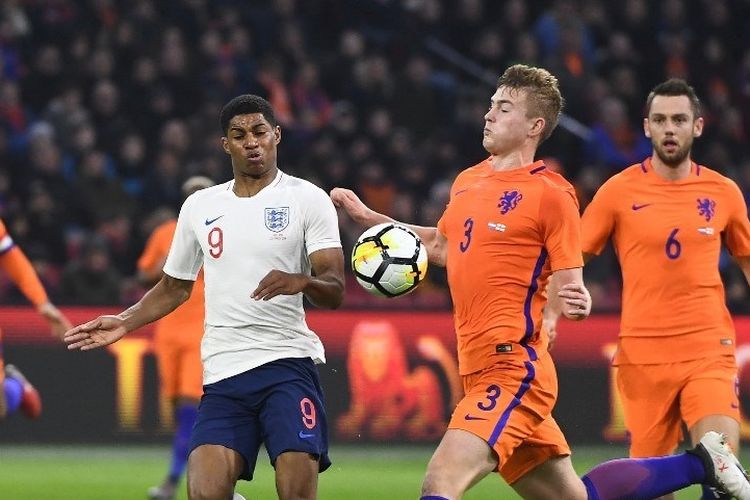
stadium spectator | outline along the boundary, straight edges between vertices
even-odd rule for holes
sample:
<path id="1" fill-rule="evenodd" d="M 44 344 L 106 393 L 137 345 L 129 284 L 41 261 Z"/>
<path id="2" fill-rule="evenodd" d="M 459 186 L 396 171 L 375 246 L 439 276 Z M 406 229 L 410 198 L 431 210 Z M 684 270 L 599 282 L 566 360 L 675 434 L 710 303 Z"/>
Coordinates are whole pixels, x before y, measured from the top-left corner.
<path id="1" fill-rule="evenodd" d="M 456 173 L 438 163 L 441 146 L 449 141 L 461 158 L 481 159 L 475 128 L 485 108 L 484 95 L 505 62 L 535 63 L 568 75 L 563 82 L 570 116 L 578 119 L 583 129 L 566 122 L 539 152 L 560 159 L 566 166 L 566 177 L 575 184 L 588 166 L 615 173 L 631 162 L 580 161 L 592 128 L 601 123 L 598 111 L 614 98 L 623 101 L 630 124 L 641 118 L 641 92 L 672 74 L 690 74 L 697 91 L 706 97 L 707 134 L 694 151 L 699 161 L 724 166 L 731 178 L 742 179 L 749 155 L 744 146 L 750 124 L 750 77 L 746 22 L 750 12 L 747 2 L 720 0 L 714 2 L 565 0 L 532 3 L 514 0 L 498 4 L 485 0 L 415 2 L 335 0 L 325 2 L 224 0 L 221 9 L 206 9 L 206 1 L 178 0 L 166 4 L 150 1 L 97 3 L 96 8 L 85 8 L 81 2 L 62 0 L 54 2 L 14 2 L 0 11 L 0 136 L 7 137 L 0 158 L 19 202 L 3 214 L 9 224 L 21 216 L 38 171 L 27 168 L 42 150 L 32 132 L 43 119 L 53 128 L 51 140 L 64 178 L 46 188 L 58 206 L 75 207 L 64 202 L 85 154 L 94 148 L 113 160 L 114 177 L 138 203 L 137 216 L 144 219 L 164 201 L 177 206 L 180 184 L 191 175 L 204 174 L 221 181 L 220 163 L 202 145 L 211 135 L 205 113 L 241 92 L 261 93 L 272 99 L 284 121 L 301 132 L 288 128 L 285 152 L 289 172 L 324 181 L 327 161 L 360 167 L 359 148 L 351 148 L 353 139 L 367 135 L 371 114 L 387 111 L 394 124 L 369 152 L 370 160 L 386 165 L 385 175 L 399 187 L 408 168 L 390 161 L 390 152 L 378 145 L 402 141 L 400 124 L 413 120 L 400 104 L 415 105 L 437 95 L 437 121 L 413 124 L 424 135 L 408 137 L 408 157 L 417 156 L 430 167 L 432 185 L 452 179 Z M 184 140 L 190 146 L 188 156 L 178 154 L 166 179 L 154 174 L 164 125 L 177 118 L 187 124 Z M 414 102 L 398 90 L 409 61 L 421 60 L 421 92 Z M 72 208 L 60 224 L 67 240 L 81 230 L 96 232 L 96 227 Z M 339 142 L 324 163 L 312 164 L 306 153 L 331 136 Z M 138 167 L 122 157 L 123 142 L 135 156 Z M 148 234 L 135 233 L 136 246 L 142 246 Z M 416 206 L 417 213 L 428 213 L 428 206 Z M 139 135 L 141 146 L 125 138 Z M 425 198 L 414 186 L 412 196 Z"/>

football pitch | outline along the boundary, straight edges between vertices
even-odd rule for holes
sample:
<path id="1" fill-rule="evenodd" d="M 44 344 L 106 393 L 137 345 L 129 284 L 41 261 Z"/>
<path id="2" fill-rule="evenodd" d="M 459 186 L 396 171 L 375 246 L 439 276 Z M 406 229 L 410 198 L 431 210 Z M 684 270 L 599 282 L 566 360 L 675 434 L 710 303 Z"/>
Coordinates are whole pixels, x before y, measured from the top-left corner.
<path id="1" fill-rule="evenodd" d="M 0 444 L 0 498 L 8 500 L 128 500 L 146 499 L 146 488 L 159 483 L 167 467 L 168 446 L 73 446 L 69 445 L 25 446 Z M 319 496 L 320 500 L 417 500 L 421 479 L 433 447 L 424 446 L 338 446 L 332 446 L 331 455 L 334 465 L 320 477 Z M 237 489 L 249 500 L 266 500 L 276 498 L 272 471 L 265 452 L 261 452 L 254 480 L 250 482 L 241 481 Z M 623 456 L 625 449 L 619 446 L 585 447 L 574 447 L 574 462 L 578 472 L 584 472 L 603 460 Z M 490 476 L 473 488 L 463 499 L 470 500 L 509 499 L 518 498 L 497 476 Z M 700 490 L 694 486 L 677 494 L 678 499 L 700 498 Z M 177 499 L 187 499 L 183 486 Z M 749 453 L 743 456 L 746 464 Z"/>

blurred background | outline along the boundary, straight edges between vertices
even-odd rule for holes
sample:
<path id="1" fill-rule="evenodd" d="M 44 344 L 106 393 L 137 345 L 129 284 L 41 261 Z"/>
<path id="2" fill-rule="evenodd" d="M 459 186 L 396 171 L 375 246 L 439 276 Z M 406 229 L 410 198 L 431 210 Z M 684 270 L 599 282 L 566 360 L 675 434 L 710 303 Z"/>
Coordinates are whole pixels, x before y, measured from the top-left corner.
<path id="1" fill-rule="evenodd" d="M 220 147 L 219 109 L 239 93 L 259 93 L 274 105 L 282 130 L 278 167 L 328 190 L 335 186 L 351 187 L 374 209 L 404 221 L 433 226 L 441 215 L 455 174 L 487 157 L 480 143 L 484 114 L 498 77 L 508 65 L 518 62 L 546 67 L 558 77 L 567 103 L 562 123 L 539 151 L 539 158 L 574 184 L 583 209 L 604 179 L 651 154 L 641 128 L 646 95 L 654 85 L 670 77 L 687 78 L 703 101 L 706 127 L 693 152 L 695 160 L 732 178 L 750 196 L 750 5 L 748 0 L 555 0 L 528 2 L 521 0 L 4 0 L 0 6 L 0 218 L 33 262 L 51 296 L 75 322 L 131 304 L 146 291 L 136 280 L 135 263 L 152 229 L 175 214 L 181 202 L 180 186 L 190 175 L 202 174 L 219 183 L 231 179 L 231 167 Z M 444 272 L 432 268 L 427 282 L 408 296 L 391 301 L 370 296 L 349 276 L 343 313 L 310 312 L 310 323 L 328 345 L 330 364 L 321 369 L 339 442 L 436 442 L 456 396 L 454 341 Z M 23 366 L 45 397 L 46 413 L 38 424 L 12 418 L 0 425 L 0 447 L 3 442 L 166 442 L 172 420 L 160 408 L 148 328 L 116 350 L 82 356 L 56 345 L 8 277 L 0 276 L 0 324 L 4 331 L 6 359 Z M 616 399 L 611 393 L 607 360 L 616 336 L 620 291 L 618 266 L 610 250 L 585 268 L 597 315 L 584 327 L 564 324 L 557 355 L 561 374 L 560 422 L 574 444 L 624 440 Z M 730 308 L 738 317 L 739 359 L 744 363 L 750 291 L 728 254 L 720 262 Z M 340 219 L 346 254 L 362 230 Z M 364 398 L 366 383 L 378 390 Z"/>

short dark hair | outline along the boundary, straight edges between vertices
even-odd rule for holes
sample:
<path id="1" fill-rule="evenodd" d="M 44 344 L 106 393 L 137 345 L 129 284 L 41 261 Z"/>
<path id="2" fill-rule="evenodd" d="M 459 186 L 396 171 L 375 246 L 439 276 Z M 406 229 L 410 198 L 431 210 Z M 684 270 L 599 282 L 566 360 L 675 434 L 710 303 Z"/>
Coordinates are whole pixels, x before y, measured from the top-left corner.
<path id="1" fill-rule="evenodd" d="M 277 126 L 277 122 L 273 108 L 267 100 L 257 95 L 249 94 L 244 94 L 234 98 L 224 105 L 220 114 L 220 121 L 223 134 L 228 134 L 229 123 L 233 117 L 244 114 L 261 113 L 268 122 L 273 126 Z"/>
<path id="2" fill-rule="evenodd" d="M 528 118 L 539 116 L 543 117 L 545 121 L 545 126 L 540 138 L 540 143 L 549 138 L 557 124 L 564 105 L 564 100 L 560 92 L 557 78 L 545 69 L 521 64 L 516 64 L 506 69 L 497 82 L 497 88 L 504 87 L 517 90 L 522 89 L 527 92 L 527 113 L 531 114 Z"/>
<path id="3" fill-rule="evenodd" d="M 678 78 L 672 78 L 655 86 L 648 96 L 646 102 L 646 113 L 649 114 L 653 100 L 657 95 L 666 96 L 686 96 L 689 100 L 694 114 L 694 118 L 699 118 L 702 113 L 700 101 L 694 89 L 685 80 Z"/>

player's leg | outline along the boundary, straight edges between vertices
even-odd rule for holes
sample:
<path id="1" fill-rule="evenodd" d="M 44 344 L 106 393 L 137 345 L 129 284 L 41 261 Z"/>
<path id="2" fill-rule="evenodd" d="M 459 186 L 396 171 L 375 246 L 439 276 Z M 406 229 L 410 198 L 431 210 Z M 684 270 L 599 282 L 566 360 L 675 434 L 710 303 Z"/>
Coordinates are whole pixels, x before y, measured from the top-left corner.
<path id="1" fill-rule="evenodd" d="M 449 424 L 449 428 L 429 462 L 422 487 L 422 499 L 459 498 L 479 480 L 499 467 L 505 478 L 503 467 L 512 460 L 517 450 L 549 416 L 554 405 L 557 387 L 554 366 L 550 357 L 546 355 L 540 360 L 522 363 L 504 362 L 480 372 L 463 377 L 465 396 L 457 405 Z M 523 474 L 525 465 L 518 463 L 519 475 Z M 541 464 L 543 460 L 531 466 Z"/>
<path id="2" fill-rule="evenodd" d="M 193 500 L 224 500 L 232 497 L 237 479 L 240 477 L 245 466 L 245 461 L 239 452 L 221 445 L 205 444 L 197 447 L 190 453 L 188 469 L 188 499 Z"/>
<path id="3" fill-rule="evenodd" d="M 6 418 L 7 412 L 7 399 L 5 385 L 5 374 L 3 353 L 2 340 L 2 332 L 0 329 L 0 419 Z"/>
<path id="4" fill-rule="evenodd" d="M 583 477 L 590 499 L 647 498 L 655 498 L 686 487 L 693 484 L 709 484 L 737 499 L 750 500 L 750 484 L 741 466 L 720 434 L 710 431 L 702 438 L 697 446 L 687 452 L 675 455 L 650 458 L 637 458 L 613 460 L 598 465 Z"/>
<path id="5" fill-rule="evenodd" d="M 622 401 L 626 427 L 629 431 L 631 443 L 629 457 L 634 458 L 656 457 L 673 454 L 682 438 L 682 421 L 679 409 L 679 396 L 683 381 L 682 373 L 677 363 L 662 365 L 622 365 L 617 368 L 617 386 Z M 670 492 L 659 500 L 671 500 L 675 497 Z"/>
<path id="6" fill-rule="evenodd" d="M 693 445 L 697 445 L 700 439 L 709 431 L 715 431 L 724 435 L 729 445 L 736 454 L 739 450 L 740 426 L 737 368 L 734 356 L 717 356 L 685 363 L 686 382 L 680 396 L 681 413 L 687 425 Z M 703 499 L 726 499 L 730 498 L 704 486 Z"/>
<path id="7" fill-rule="evenodd" d="M 149 489 L 149 497 L 154 500 L 171 500 L 174 496 L 178 485 L 187 465 L 189 447 L 191 434 L 197 415 L 198 404 L 202 393 L 202 373 L 199 344 L 188 346 L 181 343 L 176 346 L 172 347 L 161 345 L 157 346 L 157 357 L 160 379 L 160 386 L 163 397 L 171 401 L 175 424 L 175 431 L 172 443 L 171 458 L 168 474 L 161 485 Z"/>
<path id="8" fill-rule="evenodd" d="M 279 499 L 312 499 L 317 498 L 318 473 L 327 469 L 331 464 L 328 454 L 328 426 L 317 368 L 310 358 L 277 360 L 257 368 L 259 375 L 275 383 L 269 388 L 260 413 L 260 421 L 269 457 L 276 471 L 276 486 Z"/>
<path id="9" fill-rule="evenodd" d="M 737 498 L 750 499 L 750 484 L 744 476 L 738 463 L 719 434 L 709 433 L 703 438 L 698 446 L 689 452 L 664 457 L 619 459 L 606 462 L 595 467 L 581 479 L 576 476 L 570 458 L 566 456 L 551 456 L 543 463 L 525 472 L 517 479 L 513 480 L 514 467 L 531 463 L 524 453 L 539 453 L 541 447 L 522 445 L 501 470 L 504 476 L 522 498 L 537 500 L 556 498 L 568 500 L 629 499 L 652 499 L 694 484 L 708 483 L 730 492 Z"/>
<path id="10" fill-rule="evenodd" d="M 446 432 L 428 464 L 422 486 L 421 499 L 450 499 L 459 498 L 469 489 L 488 474 L 496 470 L 498 466 L 498 459 L 496 454 L 485 440 L 470 432 L 460 429 L 450 428 Z"/>
<path id="11" fill-rule="evenodd" d="M 8 415 L 14 413 L 19 410 L 27 417 L 32 419 L 37 418 L 41 415 L 42 409 L 41 397 L 36 389 L 16 366 L 9 364 L 4 369 L 3 391 L 5 406 L 5 414 Z"/>
<path id="12" fill-rule="evenodd" d="M 278 455 L 274 464 L 276 473 L 275 478 L 277 492 L 279 500 L 292 499 L 317 499 L 318 476 L 320 467 L 319 457 L 310 453 L 294 451 L 287 451 Z"/>
<path id="13" fill-rule="evenodd" d="M 258 416 L 254 409 L 262 401 L 263 379 L 252 375 L 255 371 L 251 370 L 205 386 L 191 440 L 187 479 L 188 487 L 188 496 L 190 500 L 226 499 L 232 497 L 237 478 L 251 480 L 262 440 Z"/>

